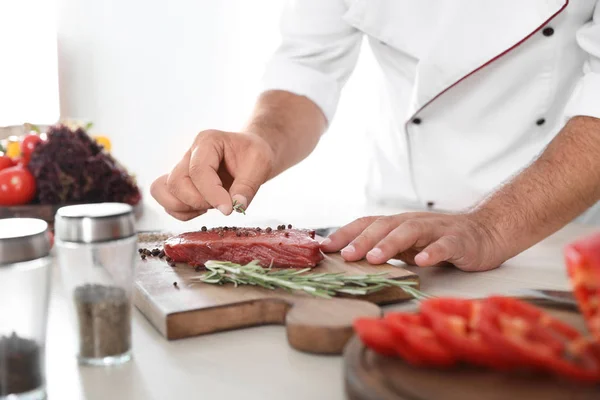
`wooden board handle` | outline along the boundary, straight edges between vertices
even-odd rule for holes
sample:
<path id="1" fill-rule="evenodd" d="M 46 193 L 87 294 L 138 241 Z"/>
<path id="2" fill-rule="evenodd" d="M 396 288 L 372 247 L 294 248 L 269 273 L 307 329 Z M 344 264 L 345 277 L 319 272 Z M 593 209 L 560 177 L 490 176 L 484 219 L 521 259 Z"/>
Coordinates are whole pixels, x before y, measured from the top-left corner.
<path id="1" fill-rule="evenodd" d="M 357 317 L 378 317 L 382 315 L 381 309 L 376 305 L 365 301 L 348 299 L 303 299 L 296 302 L 286 315 L 287 338 L 290 345 L 300 351 L 319 354 L 341 354 L 346 344 L 353 334 L 352 323 Z"/>

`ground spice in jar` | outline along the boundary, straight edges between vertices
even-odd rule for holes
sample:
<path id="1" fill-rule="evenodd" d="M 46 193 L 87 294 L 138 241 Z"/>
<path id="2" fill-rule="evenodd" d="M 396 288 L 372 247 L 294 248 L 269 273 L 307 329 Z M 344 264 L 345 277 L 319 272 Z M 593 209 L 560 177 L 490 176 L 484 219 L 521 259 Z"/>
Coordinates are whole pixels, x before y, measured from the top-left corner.
<path id="1" fill-rule="evenodd" d="M 35 341 L 22 338 L 13 333 L 12 335 L 0 337 L 0 397 L 32 391 L 42 386 L 42 369 L 41 348 Z"/>
<path id="2" fill-rule="evenodd" d="M 131 332 L 130 317 L 131 309 L 130 302 L 125 291 L 121 288 L 96 284 L 88 284 L 75 289 L 74 296 L 79 322 L 80 346 L 80 357 L 87 358 L 99 358 L 120 355 L 130 350 L 131 344 Z"/>

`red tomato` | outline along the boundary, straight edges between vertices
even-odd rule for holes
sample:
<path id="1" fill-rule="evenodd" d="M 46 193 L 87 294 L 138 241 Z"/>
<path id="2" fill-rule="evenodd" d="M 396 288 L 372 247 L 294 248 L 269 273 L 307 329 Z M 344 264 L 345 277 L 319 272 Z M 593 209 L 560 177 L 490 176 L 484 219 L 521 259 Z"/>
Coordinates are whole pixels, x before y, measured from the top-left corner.
<path id="1" fill-rule="evenodd" d="M 50 243 L 50 247 L 51 249 L 54 245 L 54 236 L 53 232 L 49 231 L 48 232 L 48 238 Z"/>
<path id="2" fill-rule="evenodd" d="M 567 271 L 570 278 L 574 294 L 578 302 L 580 310 L 584 317 L 588 328 L 597 341 L 600 341 L 600 232 L 577 241 L 569 245 L 565 250 L 565 256 L 567 267 Z"/>
<path id="3" fill-rule="evenodd" d="M 11 167 L 15 165 L 14 161 L 9 157 L 5 155 L 1 156 L 0 157 L 0 170 Z"/>
<path id="4" fill-rule="evenodd" d="M 386 325 L 382 319 L 370 318 L 360 318 L 355 320 L 353 325 L 355 331 L 365 346 L 378 353 L 387 356 L 396 356 L 396 350 L 394 336 L 390 328 Z"/>
<path id="5" fill-rule="evenodd" d="M 501 297 L 490 297 L 484 301 L 482 309 L 482 316 L 479 329 L 486 342 L 493 346 L 498 350 L 519 360 L 519 365 L 533 367 L 575 380 L 586 382 L 600 382 L 600 359 L 597 358 L 588 341 L 574 329 L 551 316 L 539 308 L 513 298 Z"/>
<path id="6" fill-rule="evenodd" d="M 36 190 L 36 186 L 35 179 L 29 170 L 25 168 L 17 166 L 18 167 L 11 167 L 0 171 L 0 206 L 10 206 L 27 204 L 35 198 Z"/>
<path id="7" fill-rule="evenodd" d="M 509 369 L 514 362 L 484 341 L 479 331 L 481 303 L 477 301 L 466 299 L 442 298 L 432 298 L 421 303 L 421 312 L 432 328 L 438 338 L 454 355 L 458 359 L 478 365 L 486 366 L 498 369 Z"/>
<path id="8" fill-rule="evenodd" d="M 398 354 L 408 362 L 413 364 L 443 367 L 450 366 L 455 363 L 455 357 L 438 339 L 425 318 L 421 314 L 401 313 L 391 313 L 385 316 L 385 320 L 396 336 L 396 347 Z"/>
<path id="9" fill-rule="evenodd" d="M 21 144 L 21 154 L 24 160 L 29 160 L 31 154 L 35 148 L 42 140 L 39 135 L 33 134 L 29 134 L 22 139 Z"/>

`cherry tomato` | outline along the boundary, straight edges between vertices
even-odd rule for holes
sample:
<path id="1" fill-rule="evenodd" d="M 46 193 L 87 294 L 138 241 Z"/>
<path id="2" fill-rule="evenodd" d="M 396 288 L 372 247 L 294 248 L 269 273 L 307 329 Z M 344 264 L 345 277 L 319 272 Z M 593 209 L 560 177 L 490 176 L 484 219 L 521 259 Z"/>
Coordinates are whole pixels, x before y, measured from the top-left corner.
<path id="1" fill-rule="evenodd" d="M 365 346 L 382 355 L 389 356 L 395 356 L 397 353 L 395 343 L 394 336 L 390 328 L 386 325 L 382 319 L 370 318 L 358 318 L 353 324 L 355 332 L 364 344 Z"/>
<path id="2" fill-rule="evenodd" d="M 0 170 L 11 167 L 15 165 L 14 161 L 9 157 L 5 155 L 1 156 L 0 157 Z"/>
<path id="3" fill-rule="evenodd" d="M 50 244 L 50 248 L 52 248 L 54 245 L 54 236 L 53 232 L 49 231 L 47 232 L 49 233 L 47 233 Z"/>
<path id="4" fill-rule="evenodd" d="M 403 313 L 391 313 L 385 316 L 385 320 L 396 336 L 395 341 L 398 354 L 408 362 L 417 365 L 422 365 L 442 367 L 452 366 L 455 362 L 455 357 L 438 339 L 425 318 L 421 314 Z"/>
<path id="5" fill-rule="evenodd" d="M 42 140 L 39 135 L 33 134 L 29 134 L 22 139 L 20 148 L 22 157 L 28 161 L 31 155 L 31 154 L 35 148 Z"/>
<path id="6" fill-rule="evenodd" d="M 29 170 L 20 166 L 5 168 L 4 170 L 0 171 L 0 206 L 10 206 L 27 204 L 32 201 L 36 193 L 36 184 L 35 179 Z"/>

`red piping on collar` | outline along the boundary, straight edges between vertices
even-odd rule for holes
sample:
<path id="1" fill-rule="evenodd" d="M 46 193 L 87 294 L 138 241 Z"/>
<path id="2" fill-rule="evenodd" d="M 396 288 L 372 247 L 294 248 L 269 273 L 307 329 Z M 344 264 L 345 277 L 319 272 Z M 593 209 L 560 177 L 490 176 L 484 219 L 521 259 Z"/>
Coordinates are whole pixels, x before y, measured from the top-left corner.
<path id="1" fill-rule="evenodd" d="M 408 132 L 408 125 L 420 112 L 445 93 L 461 82 L 477 72 L 501 58 L 522 44 L 531 37 L 538 32 L 557 16 L 564 11 L 569 4 L 569 0 L 566 0 L 564 5 L 554 14 L 537 28 L 528 35 L 512 46 L 469 73 L 458 80 L 439 93 L 420 108 L 405 122 L 405 131 Z"/>

